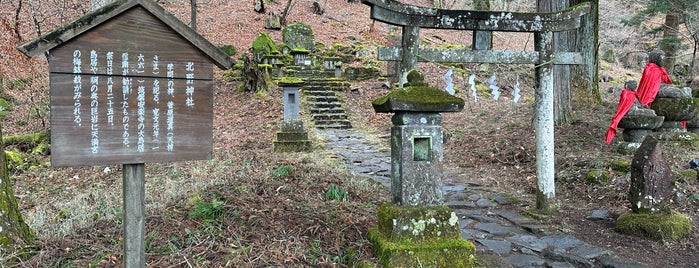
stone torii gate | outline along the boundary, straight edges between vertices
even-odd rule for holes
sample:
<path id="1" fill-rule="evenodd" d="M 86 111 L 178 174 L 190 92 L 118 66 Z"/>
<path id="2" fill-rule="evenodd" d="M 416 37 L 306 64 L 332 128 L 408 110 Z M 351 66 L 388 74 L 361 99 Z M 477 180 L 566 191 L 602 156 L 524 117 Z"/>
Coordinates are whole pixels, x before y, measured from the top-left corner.
<path id="1" fill-rule="evenodd" d="M 581 17 L 590 11 L 590 3 L 584 3 L 561 11 L 549 13 L 535 13 L 493 12 L 462 10 L 448 10 L 422 7 L 401 3 L 394 0 L 361 0 L 371 7 L 371 18 L 385 23 L 402 27 L 402 39 L 401 47 L 380 47 L 378 53 L 378 60 L 399 61 L 398 78 L 400 87 L 407 81 L 407 73 L 416 68 L 417 61 L 434 62 L 520 64 L 535 64 L 537 86 L 535 90 L 535 121 L 537 181 L 537 210 L 550 211 L 555 201 L 555 186 L 554 127 L 553 64 L 587 64 L 580 52 L 553 52 L 553 32 L 567 31 L 580 27 Z M 419 48 L 419 28 L 428 28 L 454 30 L 525 32 L 533 32 L 535 39 L 535 51 L 508 51 L 457 49 L 440 50 Z"/>

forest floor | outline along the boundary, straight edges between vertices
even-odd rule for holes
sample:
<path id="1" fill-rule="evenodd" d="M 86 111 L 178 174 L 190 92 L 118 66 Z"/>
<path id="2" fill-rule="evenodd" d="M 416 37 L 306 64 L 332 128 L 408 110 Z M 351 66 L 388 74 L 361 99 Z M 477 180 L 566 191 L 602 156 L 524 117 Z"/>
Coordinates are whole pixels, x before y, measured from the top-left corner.
<path id="1" fill-rule="evenodd" d="M 284 266 L 343 267 L 356 265 L 359 258 L 373 261 L 371 247 L 366 239 L 366 230 L 374 225 L 378 204 L 389 200 L 388 190 L 351 173 L 337 157 L 322 149 L 324 140 L 314 135 L 314 153 L 273 154 L 271 142 L 283 119 L 281 91 L 274 87 L 264 94 L 251 94 L 237 91 L 237 83 L 223 81 L 217 70 L 214 91 L 214 155 L 212 160 L 146 164 L 146 246 L 149 267 L 255 267 Z M 629 70 L 612 63 L 602 62 L 602 75 L 614 79 L 600 83 L 601 103 L 575 102 L 571 122 L 555 127 L 556 194 L 562 208 L 540 223 L 570 234 L 591 244 L 611 249 L 620 257 L 636 260 L 651 267 L 699 267 L 699 256 L 695 255 L 699 235 L 696 231 L 678 241 L 657 241 L 623 235 L 614 230 L 614 221 L 585 221 L 589 212 L 596 209 L 609 210 L 614 217 L 630 210 L 627 199 L 629 175 L 611 170 L 612 160 L 631 160 L 632 156 L 617 154 L 614 145 L 604 144 L 604 135 L 616 108 L 621 83 L 628 79 L 640 79 L 640 70 Z M 0 257 L 1 267 L 120 267 L 122 249 L 121 166 L 100 166 L 84 168 L 39 168 L 14 172 L 13 179 L 22 214 L 38 236 L 31 258 L 19 260 L 17 251 Z M 454 81 L 467 105 L 462 112 L 444 114 L 445 142 L 445 167 L 453 173 L 518 197 L 521 202 L 509 209 L 521 211 L 533 209 L 535 203 L 536 168 L 534 131 L 532 127 L 534 74 L 532 66 L 465 65 L 463 69 L 478 73 L 478 83 L 485 83 L 489 75 L 496 74 L 503 91 L 498 102 L 483 92 L 474 103 L 462 76 L 456 75 Z M 13 49 L 19 42 L 6 37 L 2 43 L 3 59 L 4 93 L 13 99 L 15 110 L 2 121 L 4 136 L 48 130 L 48 71 L 45 59 L 24 60 Z M 397 29 L 370 21 L 368 7 L 358 2 L 324 1 L 325 15 L 315 15 L 310 12 L 311 0 L 298 0 L 290 13 L 289 22 L 303 22 L 312 26 L 317 42 L 363 45 L 370 51 L 394 43 Z M 262 28 L 265 15 L 252 12 L 252 4 L 226 5 L 227 1 L 200 1 L 198 30 L 216 45 L 233 44 L 240 53 L 246 52 L 258 32 L 268 32 L 275 41 L 281 41 L 281 32 Z M 361 91 L 344 95 L 354 128 L 374 137 L 385 137 L 390 131 L 390 115 L 374 113 L 370 102 L 387 92 L 382 80 L 352 81 Z M 689 159 L 699 157 L 698 149 L 663 144 L 664 155 L 674 172 L 687 171 Z M 425 43 L 432 46 L 457 44 L 470 39 L 470 33 L 426 30 L 420 34 Z M 496 45 L 505 49 L 533 49 L 532 36 L 496 34 Z M 419 67 L 431 85 L 442 88 L 446 66 L 422 62 Z M 671 207 L 691 218 L 694 229 L 699 218 L 699 204 L 682 200 Z M 188 1 L 167 1 L 165 8 L 188 23 Z M 611 173 L 609 183 L 589 184 L 584 180 L 587 173 L 598 168 Z M 334 186 L 348 191 L 349 202 L 330 201 L 325 194 Z M 522 91 L 521 102 L 513 103 L 510 96 L 515 74 L 519 74 Z M 678 184 L 687 197 L 699 192 L 699 188 L 695 182 Z M 281 13 L 285 3 L 271 2 L 266 10 Z M 31 22 L 20 24 L 23 34 L 30 37 Z M 10 18 L 11 10 L 3 10 L 3 18 Z M 431 1 L 411 1 L 425 6 Z M 3 4 L 2 9 L 17 7 Z"/>

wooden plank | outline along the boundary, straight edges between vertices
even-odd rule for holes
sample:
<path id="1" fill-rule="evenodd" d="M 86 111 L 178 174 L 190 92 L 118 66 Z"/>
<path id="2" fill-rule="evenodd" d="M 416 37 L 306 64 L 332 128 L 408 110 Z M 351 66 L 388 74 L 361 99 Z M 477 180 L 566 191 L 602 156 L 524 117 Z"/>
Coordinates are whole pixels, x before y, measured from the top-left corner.
<path id="1" fill-rule="evenodd" d="M 82 84 L 77 84 L 73 74 L 52 74 L 50 78 L 51 88 L 51 126 L 52 154 L 51 161 L 53 166 L 77 166 L 137 163 L 208 159 L 212 157 L 213 141 L 212 127 L 213 123 L 213 82 L 209 80 L 195 80 L 177 79 L 172 79 L 172 84 L 175 91 L 172 96 L 167 93 L 168 79 L 144 77 L 134 78 L 115 76 L 94 76 L 98 81 L 95 96 L 91 94 L 93 76 L 81 75 Z M 124 78 L 130 80 L 131 85 L 124 103 Z M 112 94 L 108 89 L 108 78 L 112 78 Z M 155 94 L 153 89 L 157 80 L 160 92 Z M 189 96 L 186 91 L 187 86 L 192 86 L 194 90 Z M 76 84 L 80 94 L 76 96 Z M 167 105 L 172 101 L 172 109 Z M 172 130 L 167 130 L 169 122 Z M 192 100 L 188 106 L 188 97 Z M 143 85 L 143 92 L 139 89 Z"/>
<path id="2" fill-rule="evenodd" d="M 563 31 L 580 27 L 580 17 L 588 12 L 590 7 L 589 3 L 578 5 L 572 8 L 556 12 L 544 13 L 521 13 L 515 12 L 493 11 L 449 10 L 421 7 L 402 3 L 392 0 L 362 0 L 364 4 L 371 6 L 371 18 L 389 24 L 401 26 L 410 26 L 424 28 L 468 30 L 503 31 L 529 32 L 550 31 Z"/>
<path id="3" fill-rule="evenodd" d="M 510 64 L 537 64 L 539 61 L 539 53 L 536 51 L 505 51 L 481 50 L 459 49 L 418 49 L 418 61 L 423 62 L 441 62 L 464 63 L 487 63 Z M 557 52 L 552 59 L 552 64 L 583 64 L 584 60 L 581 54 L 577 52 Z M 386 61 L 399 61 L 401 58 L 402 48 L 396 47 L 379 47 L 378 52 L 378 59 Z"/>
<path id="4" fill-rule="evenodd" d="M 195 79 L 213 79 L 213 70 L 210 59 L 192 44 L 184 41 L 179 35 L 143 8 L 135 8 L 126 12 L 117 20 L 111 20 L 100 25 L 69 42 L 52 50 L 49 56 L 49 68 L 51 73 L 75 73 L 75 59 L 80 60 L 82 67 L 78 73 L 93 74 L 109 74 L 108 66 L 109 60 L 108 53 L 112 53 L 111 65 L 112 73 L 122 75 L 126 63 L 128 76 L 166 77 L 168 64 L 172 64 L 175 78 L 183 78 L 189 73 L 185 69 L 189 62 L 198 67 L 194 69 Z M 95 69 L 91 67 L 93 50 L 95 54 Z"/>
<path id="5" fill-rule="evenodd" d="M 145 164 L 142 163 L 138 164 L 127 164 L 123 165 L 123 192 L 124 222 L 123 227 L 124 231 L 123 252 L 124 267 L 146 267 L 145 264 Z"/>

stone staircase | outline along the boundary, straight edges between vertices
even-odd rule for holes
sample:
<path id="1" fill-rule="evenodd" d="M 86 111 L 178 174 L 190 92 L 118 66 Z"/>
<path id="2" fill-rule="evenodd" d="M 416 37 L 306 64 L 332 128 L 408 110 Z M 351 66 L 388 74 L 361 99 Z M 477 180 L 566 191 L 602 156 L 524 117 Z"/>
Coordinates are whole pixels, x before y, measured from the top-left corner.
<path id="1" fill-rule="evenodd" d="M 318 68 L 313 68 L 309 66 L 288 66 L 285 70 L 285 76 L 294 76 L 302 79 L 306 82 L 301 88 L 302 95 L 305 99 L 312 121 L 317 129 L 350 129 L 352 126 L 344 109 L 342 101 L 338 97 L 337 92 L 348 91 L 351 84 L 344 78 L 336 78 L 334 70 Z"/>
<path id="2" fill-rule="evenodd" d="M 305 98 L 311 116 L 316 128 L 321 129 L 347 129 L 352 128 L 351 124 L 341 102 L 336 93 L 349 89 L 350 83 L 343 79 L 339 78 L 314 77 L 307 79 L 305 84 L 301 89 L 302 93 Z"/>

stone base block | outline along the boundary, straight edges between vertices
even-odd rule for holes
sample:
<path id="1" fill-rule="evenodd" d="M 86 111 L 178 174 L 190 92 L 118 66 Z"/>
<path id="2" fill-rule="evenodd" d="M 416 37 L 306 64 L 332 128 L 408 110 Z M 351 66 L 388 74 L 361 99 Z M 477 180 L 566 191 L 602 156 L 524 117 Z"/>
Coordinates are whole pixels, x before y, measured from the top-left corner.
<path id="1" fill-rule="evenodd" d="M 649 238 L 657 240 L 676 240 L 681 238 L 690 233 L 692 225 L 688 217 L 678 212 L 658 213 L 638 213 L 628 212 L 619 216 L 616 227 L 617 231 L 624 234 Z"/>
<path id="2" fill-rule="evenodd" d="M 273 152 L 307 152 L 311 151 L 311 141 L 309 140 L 282 141 L 279 140 L 273 140 Z"/>
<path id="3" fill-rule="evenodd" d="M 306 132 L 289 132 L 281 131 L 276 133 L 276 139 L 280 141 L 291 141 L 308 140 L 308 133 Z"/>
<path id="4" fill-rule="evenodd" d="M 475 246 L 470 242 L 461 238 L 451 239 L 437 239 L 418 242 L 393 242 L 376 228 L 369 230 L 368 237 L 374 248 L 375 254 L 379 261 L 383 266 L 388 268 L 399 267 L 461 267 L 468 268 L 473 267 L 475 260 Z"/>
<path id="5" fill-rule="evenodd" d="M 387 267 L 472 267 L 475 260 L 474 254 L 475 248 L 472 243 L 461 238 L 458 221 L 458 216 L 449 208 L 445 206 L 399 206 L 392 203 L 385 203 L 378 210 L 378 227 L 369 230 L 368 237 L 381 264 Z"/>

